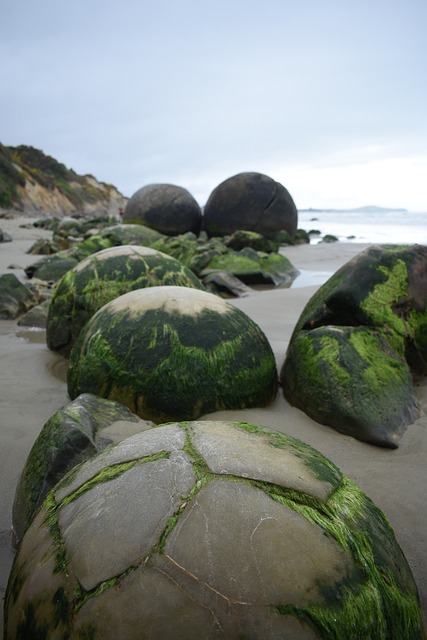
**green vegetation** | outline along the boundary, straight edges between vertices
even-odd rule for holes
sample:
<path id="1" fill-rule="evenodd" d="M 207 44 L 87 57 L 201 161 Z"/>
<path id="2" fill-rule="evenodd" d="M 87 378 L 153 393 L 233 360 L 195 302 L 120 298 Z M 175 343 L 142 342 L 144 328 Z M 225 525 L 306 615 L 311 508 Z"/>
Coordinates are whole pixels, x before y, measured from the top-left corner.
<path id="1" fill-rule="evenodd" d="M 11 154 L 7 148 L 0 144 L 0 207 L 5 208 L 10 206 L 19 199 L 18 197 L 17 186 L 25 186 L 25 177 L 15 168 Z"/>
<path id="2" fill-rule="evenodd" d="M 100 187 L 94 184 L 94 178 L 90 175 L 80 176 L 73 169 L 69 169 L 63 164 L 34 147 L 22 145 L 15 147 L 7 147 L 0 144 L 0 207 L 6 208 L 21 204 L 17 188 L 18 186 L 25 187 L 27 181 L 37 184 L 50 191 L 58 190 L 79 210 L 83 209 L 84 204 L 107 200 L 112 186 L 102 183 Z"/>

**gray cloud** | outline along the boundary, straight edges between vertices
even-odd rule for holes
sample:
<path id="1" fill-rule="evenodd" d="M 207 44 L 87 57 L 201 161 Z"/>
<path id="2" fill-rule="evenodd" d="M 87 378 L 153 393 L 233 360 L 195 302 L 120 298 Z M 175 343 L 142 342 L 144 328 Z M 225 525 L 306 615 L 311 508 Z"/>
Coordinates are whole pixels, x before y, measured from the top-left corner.
<path id="1" fill-rule="evenodd" d="M 425 0 L 362 0 L 351 4 L 336 0 L 302 0 L 297 3 L 286 0 L 266 0 L 262 5 L 252 0 L 218 0 L 214 3 L 193 0 L 144 2 L 136 0 L 60 3 L 52 1 L 0 0 L 0 55 L 3 62 L 0 71 L 0 141 L 8 145 L 27 144 L 40 148 L 81 173 L 92 172 L 97 178 L 114 184 L 127 196 L 148 182 L 172 182 L 191 188 L 202 201 L 219 181 L 241 170 L 260 170 L 280 180 L 299 173 L 294 185 L 304 184 L 303 175 L 335 165 L 342 167 L 393 157 L 407 163 L 426 156 L 427 136 L 425 115 L 427 58 L 423 32 L 427 13 Z M 309 185 L 295 187 L 301 206 L 321 204 L 305 201 L 319 193 Z M 415 206 L 427 208 L 422 184 L 415 198 L 413 183 L 407 197 Z M 363 186 L 354 197 L 354 205 L 365 204 Z M 330 188 L 331 205 L 337 195 Z"/>

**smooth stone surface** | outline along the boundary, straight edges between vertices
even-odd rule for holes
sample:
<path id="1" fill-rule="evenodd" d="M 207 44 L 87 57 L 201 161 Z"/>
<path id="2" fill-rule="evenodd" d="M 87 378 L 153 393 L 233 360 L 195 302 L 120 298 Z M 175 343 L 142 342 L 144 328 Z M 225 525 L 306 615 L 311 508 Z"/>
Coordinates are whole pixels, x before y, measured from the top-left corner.
<path id="1" fill-rule="evenodd" d="M 158 460 L 154 463 L 142 462 L 106 484 L 100 483 L 61 509 L 59 520 L 62 535 L 66 540 L 66 550 L 79 581 L 86 590 L 92 589 L 101 582 L 112 578 L 124 571 L 133 564 L 142 560 L 156 543 L 168 520 L 181 503 L 182 497 L 189 492 L 195 481 L 195 474 L 187 455 L 182 452 L 171 453 L 170 459 Z M 86 529 L 83 522 L 89 519 L 91 523 L 90 529 Z M 150 486 L 150 492 L 140 491 L 143 486 Z M 114 555 L 110 552 L 114 547 Z"/>

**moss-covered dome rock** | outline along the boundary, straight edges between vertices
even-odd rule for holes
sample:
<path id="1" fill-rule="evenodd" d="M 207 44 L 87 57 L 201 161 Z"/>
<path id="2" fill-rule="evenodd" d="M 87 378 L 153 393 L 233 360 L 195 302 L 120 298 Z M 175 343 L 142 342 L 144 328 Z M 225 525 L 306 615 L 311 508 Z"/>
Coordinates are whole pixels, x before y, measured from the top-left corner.
<path id="1" fill-rule="evenodd" d="M 131 245 L 123 245 L 97 252 L 80 262 L 63 276 L 54 291 L 48 313 L 46 337 L 47 344 L 50 349 L 58 351 L 67 357 L 82 328 L 97 310 L 111 300 L 130 291 L 151 286 L 172 285 L 195 288 L 205 290 L 204 286 L 191 270 L 172 257 L 151 248 Z"/>
<path id="2" fill-rule="evenodd" d="M 99 310 L 84 327 L 70 355 L 68 371 L 68 391 L 72 399 L 81 393 L 89 393 L 120 402 L 141 417 L 156 423 L 181 419 L 195 419 L 204 414 L 223 409 L 238 409 L 267 405 L 275 398 L 277 390 L 277 373 L 275 360 L 270 344 L 261 329 L 245 313 L 213 294 L 203 291 L 182 287 L 164 286 L 133 291 L 113 300 Z"/>
<path id="3" fill-rule="evenodd" d="M 301 314 L 291 339 L 280 375 L 285 395 L 289 402 L 303 410 L 316 421 L 329 425 L 341 432 L 376 445 L 395 448 L 405 429 L 421 415 L 412 378 L 427 374 L 427 247 L 419 245 L 401 246 L 372 246 L 356 256 L 335 273 L 312 297 Z"/>
<path id="4" fill-rule="evenodd" d="M 5 640 L 28 638 L 89 638 L 96 640 L 144 638 L 150 640 L 251 638 L 255 640 L 382 639 L 420 640 L 425 637 L 418 594 L 409 566 L 384 515 L 361 490 L 320 453 L 300 441 L 248 423 L 197 421 L 158 426 L 121 441 L 70 472 L 49 494 L 24 537 L 12 568 L 5 598 Z"/>

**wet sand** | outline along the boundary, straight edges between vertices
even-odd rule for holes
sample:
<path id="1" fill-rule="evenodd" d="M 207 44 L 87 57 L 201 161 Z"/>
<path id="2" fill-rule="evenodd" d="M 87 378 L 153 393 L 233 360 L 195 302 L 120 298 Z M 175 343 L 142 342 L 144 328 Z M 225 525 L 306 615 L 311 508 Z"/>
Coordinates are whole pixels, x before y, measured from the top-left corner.
<path id="1" fill-rule="evenodd" d="M 328 427 L 317 424 L 301 411 L 290 406 L 279 392 L 275 402 L 267 408 L 218 412 L 204 417 L 247 421 L 273 428 L 303 440 L 316 448 L 329 458 L 348 476 L 382 509 L 392 526 L 417 582 L 424 614 L 427 620 L 427 512 L 426 505 L 427 465 L 427 379 L 416 390 L 423 409 L 423 416 L 405 432 L 397 450 L 381 449 L 343 435 Z M 0 443 L 0 592 L 3 598 L 13 556 L 11 545 L 11 512 L 15 488 L 22 468 L 33 443 L 45 422 L 68 401 L 65 378 L 67 360 L 49 351 L 44 343 L 44 332 L 30 332 L 19 327 L 15 321 L 0 320 Z M 304 306 L 321 282 L 367 245 L 341 243 L 306 245 L 286 248 L 282 251 L 303 274 L 292 288 L 255 292 L 248 297 L 230 301 L 260 325 L 270 342 L 280 370 L 293 328 Z M 20 225 L 34 220 L 18 218 L 12 220 L 0 219 L 0 227 L 14 238 L 11 243 L 0 243 L 0 274 L 13 272 L 25 281 L 23 269 L 9 269 L 11 263 L 25 267 L 39 258 L 25 253 L 37 237 L 51 237 L 51 232 L 35 229 L 24 229 Z"/>

